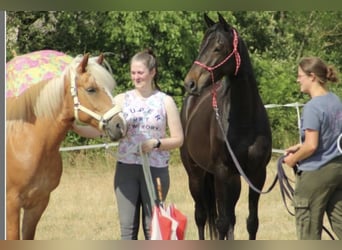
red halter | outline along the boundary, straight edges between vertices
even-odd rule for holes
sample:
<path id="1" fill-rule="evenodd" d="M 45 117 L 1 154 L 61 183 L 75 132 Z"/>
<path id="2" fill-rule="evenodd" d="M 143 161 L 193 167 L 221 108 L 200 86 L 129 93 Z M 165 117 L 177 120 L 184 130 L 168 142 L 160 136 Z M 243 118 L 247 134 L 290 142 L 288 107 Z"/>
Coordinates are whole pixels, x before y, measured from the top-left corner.
<path id="1" fill-rule="evenodd" d="M 214 66 L 208 66 L 198 61 L 195 61 L 194 63 L 202 67 L 208 71 L 211 72 L 213 81 L 214 83 L 213 74 L 213 70 L 221 66 L 234 55 L 235 55 L 236 64 L 235 75 L 236 75 L 239 69 L 241 61 L 241 59 L 237 49 L 238 43 L 238 38 L 237 33 L 235 29 L 233 29 L 233 35 L 234 33 L 233 42 L 233 49 L 231 53 L 221 62 L 218 64 Z"/>
<path id="2" fill-rule="evenodd" d="M 241 61 L 241 59 L 239 53 L 237 49 L 238 45 L 238 37 L 237 33 L 235 29 L 233 29 L 233 36 L 234 34 L 233 41 L 233 49 L 231 53 L 221 62 L 218 64 L 214 66 L 208 66 L 198 61 L 193 62 L 210 72 L 212 80 L 213 86 L 213 97 L 212 104 L 215 109 L 217 106 L 216 94 L 216 90 L 217 86 L 215 88 L 214 80 L 214 76 L 213 71 L 217 68 L 221 66 L 226 62 L 234 55 L 235 55 L 236 66 L 235 73 L 233 74 L 237 75 L 237 73 L 240 67 Z"/>

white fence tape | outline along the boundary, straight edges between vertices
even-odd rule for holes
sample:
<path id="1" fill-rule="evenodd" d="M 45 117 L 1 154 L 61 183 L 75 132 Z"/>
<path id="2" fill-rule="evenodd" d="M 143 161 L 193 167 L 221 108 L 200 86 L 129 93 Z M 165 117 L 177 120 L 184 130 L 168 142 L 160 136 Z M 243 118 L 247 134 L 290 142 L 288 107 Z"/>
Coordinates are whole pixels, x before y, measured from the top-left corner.
<path id="1" fill-rule="evenodd" d="M 285 107 L 292 107 L 296 108 L 297 116 L 297 122 L 299 137 L 299 142 L 302 142 L 301 137 L 300 129 L 301 127 L 300 110 L 300 106 L 301 107 L 304 105 L 297 102 L 295 103 L 286 104 L 282 105 L 274 104 L 269 104 L 265 105 L 266 110 L 268 108 Z"/>
<path id="2" fill-rule="evenodd" d="M 116 142 L 114 143 L 107 143 L 91 145 L 76 146 L 72 147 L 66 147 L 60 148 L 59 152 L 60 151 L 71 151 L 87 149 L 102 148 L 102 147 L 107 149 L 108 148 L 114 146 L 118 146 L 118 143 Z"/>
<path id="3" fill-rule="evenodd" d="M 66 147 L 60 148 L 60 151 L 67 151 L 82 150 L 86 149 L 103 148 L 115 147 L 119 144 L 116 142 L 114 143 L 107 143 L 92 145 L 87 145 L 70 147 Z M 265 106 L 266 109 L 270 108 L 289 107 L 296 108 L 297 114 L 297 120 L 299 132 L 299 141 L 301 141 L 300 130 L 301 125 L 300 122 L 300 109 L 298 109 L 304 105 L 299 103 L 295 102 L 297 103 L 283 104 L 285 105 L 275 104 L 269 104 L 265 105 Z M 275 153 L 283 154 L 285 151 L 280 149 L 272 149 L 272 152 Z M 339 146 L 340 151 L 342 152 L 342 151 Z"/>

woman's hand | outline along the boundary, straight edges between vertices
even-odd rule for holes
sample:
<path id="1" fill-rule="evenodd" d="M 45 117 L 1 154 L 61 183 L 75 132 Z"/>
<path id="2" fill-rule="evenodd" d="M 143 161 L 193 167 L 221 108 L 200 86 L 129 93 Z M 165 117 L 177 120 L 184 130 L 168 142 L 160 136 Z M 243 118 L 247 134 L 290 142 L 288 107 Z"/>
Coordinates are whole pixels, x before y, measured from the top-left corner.
<path id="1" fill-rule="evenodd" d="M 151 139 L 145 140 L 142 144 L 142 152 L 144 153 L 148 153 L 155 149 L 155 147 L 158 142 L 158 140 L 153 138 Z"/>
<path id="2" fill-rule="evenodd" d="M 286 156 L 283 161 L 288 167 L 293 168 L 297 163 L 294 158 L 293 155 L 300 149 L 301 145 L 302 144 L 297 144 L 285 149 L 285 150 L 284 156 L 285 154 Z"/>
<path id="3" fill-rule="evenodd" d="M 298 144 L 294 145 L 286 149 L 285 150 L 285 155 L 287 155 L 291 153 L 293 154 L 293 153 L 297 152 L 300 148 L 301 144 Z"/>
<path id="4" fill-rule="evenodd" d="M 297 163 L 298 162 L 294 161 L 294 156 L 293 158 L 294 153 L 290 152 L 292 153 L 288 153 L 286 157 L 285 157 L 283 161 L 288 167 L 293 168 Z"/>

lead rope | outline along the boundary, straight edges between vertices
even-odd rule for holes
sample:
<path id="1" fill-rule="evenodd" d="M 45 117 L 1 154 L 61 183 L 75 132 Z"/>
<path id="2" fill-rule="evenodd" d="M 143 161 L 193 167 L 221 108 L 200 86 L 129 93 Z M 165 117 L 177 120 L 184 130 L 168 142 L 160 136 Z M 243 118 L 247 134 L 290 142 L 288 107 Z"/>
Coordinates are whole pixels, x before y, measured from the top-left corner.
<path id="1" fill-rule="evenodd" d="M 278 176 L 276 176 L 274 180 L 270 186 L 267 191 L 264 191 L 260 190 L 253 185 L 243 170 L 238 161 L 234 153 L 226 136 L 226 134 L 223 128 L 220 118 L 217 105 L 217 100 L 213 101 L 213 104 L 216 104 L 216 106 L 213 106 L 213 108 L 215 112 L 216 119 L 218 122 L 221 132 L 223 135 L 226 146 L 232 158 L 234 163 L 240 174 L 245 180 L 252 189 L 256 192 L 261 194 L 265 194 L 270 192 L 274 187 L 278 179 Z M 214 99 L 214 96 L 216 97 L 216 95 L 217 94 L 213 95 L 213 99 Z"/>
<path id="2" fill-rule="evenodd" d="M 147 153 L 143 153 L 142 149 L 142 145 L 140 142 L 139 144 L 132 147 L 129 150 L 123 154 L 115 153 L 107 147 L 107 153 L 110 153 L 117 160 L 118 156 L 123 157 L 127 156 L 127 155 L 139 153 L 141 158 L 141 162 L 145 179 L 147 190 L 148 191 L 151 202 L 151 207 L 152 209 L 157 202 L 157 198 L 156 194 L 150 169 L 150 165 Z"/>
<path id="3" fill-rule="evenodd" d="M 221 122 L 218 110 L 217 101 L 216 96 L 217 96 L 216 92 L 217 86 L 213 84 L 213 98 L 212 102 L 213 108 L 215 112 L 216 120 L 217 120 L 222 134 L 223 134 L 225 143 L 230 154 L 240 174 L 254 191 L 261 194 L 266 194 L 270 192 L 274 187 L 278 179 L 279 179 L 280 190 L 284 204 L 287 210 L 290 215 L 294 216 L 294 212 L 293 214 L 288 207 L 286 200 L 286 197 L 292 201 L 293 199 L 294 190 L 290 183 L 290 179 L 287 176 L 282 166 L 283 160 L 285 157 L 285 155 L 280 157 L 278 160 L 277 169 L 277 174 L 275 178 L 270 186 L 267 191 L 260 190 L 254 186 L 248 178 L 243 170 L 240 165 L 233 151 L 227 138 Z M 323 225 L 322 226 L 323 230 L 327 233 L 332 240 L 336 240 L 335 239 L 329 230 Z M 341 134 L 337 142 L 338 146 L 342 136 Z"/>
<path id="4" fill-rule="evenodd" d="M 277 174 L 279 181 L 280 190 L 283 201 L 284 204 L 289 214 L 293 216 L 296 215 L 292 212 L 291 212 L 287 204 L 286 200 L 287 198 L 292 201 L 293 201 L 293 198 L 294 190 L 290 183 L 290 179 L 287 176 L 282 166 L 282 164 L 286 155 L 283 155 L 278 159 L 277 164 Z"/>
<path id="5" fill-rule="evenodd" d="M 282 166 L 283 160 L 285 157 L 285 155 L 280 157 L 278 160 L 277 169 L 277 174 L 274 180 L 270 186 L 267 191 L 262 191 L 256 188 L 250 181 L 244 172 L 239 163 L 227 139 L 220 119 L 216 100 L 212 103 L 217 105 L 213 107 L 218 123 L 222 133 L 224 135 L 224 139 L 227 147 L 232 158 L 240 174 L 254 191 L 261 194 L 265 194 L 270 192 L 274 187 L 278 179 L 279 179 L 280 190 L 284 204 L 286 208 L 290 215 L 294 216 L 294 212 L 293 214 L 288 207 L 286 200 L 286 197 L 293 201 L 294 190 L 290 183 L 290 179 L 287 176 Z M 329 230 L 323 225 L 322 226 L 323 230 L 327 233 L 332 240 L 336 240 L 335 239 Z M 212 98 L 216 97 L 216 93 Z M 213 92 L 216 90 L 215 86 Z"/>
<path id="6" fill-rule="evenodd" d="M 153 186 L 153 181 L 150 168 L 150 165 L 147 153 L 143 153 L 142 150 L 142 146 L 140 142 L 139 147 L 139 152 L 142 159 L 142 166 L 146 184 L 150 199 L 151 203 L 151 208 L 152 210 L 157 201 L 157 198 L 154 185 Z M 152 212 L 151 210 L 151 214 L 152 216 Z"/>

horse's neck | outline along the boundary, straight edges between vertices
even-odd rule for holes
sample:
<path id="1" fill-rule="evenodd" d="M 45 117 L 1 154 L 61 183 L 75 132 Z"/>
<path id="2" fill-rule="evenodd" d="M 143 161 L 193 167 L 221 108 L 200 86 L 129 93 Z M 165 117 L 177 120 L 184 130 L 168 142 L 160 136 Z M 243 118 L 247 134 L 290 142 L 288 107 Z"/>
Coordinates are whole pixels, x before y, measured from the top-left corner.
<path id="1" fill-rule="evenodd" d="M 19 129 L 29 125 L 42 130 L 38 133 L 50 136 L 54 133 L 53 137 L 62 137 L 64 138 L 67 132 L 71 127 L 73 120 L 73 108 L 66 108 L 69 107 L 73 107 L 72 101 L 70 95 L 70 91 L 63 91 L 65 86 L 62 85 L 60 90 L 54 86 L 49 86 L 54 83 L 43 81 L 34 85 L 33 85 L 20 96 L 6 100 L 6 125 L 8 124 L 10 128 Z M 55 98 L 59 91 L 62 96 L 59 98 Z"/>
<path id="2" fill-rule="evenodd" d="M 192 123 L 191 122 L 195 115 L 198 115 L 198 113 L 202 113 L 202 115 L 207 114 L 203 109 L 204 107 L 207 108 L 206 106 L 209 105 L 209 101 L 208 103 L 209 97 L 211 100 L 211 91 L 208 89 L 200 95 L 199 96 L 191 95 L 187 96 L 184 101 L 181 112 L 181 116 L 183 124 L 183 128 L 186 136 L 188 130 L 188 126 Z"/>
<path id="3" fill-rule="evenodd" d="M 208 99 L 211 93 L 209 92 L 211 91 L 206 91 L 208 92 L 201 94 L 203 95 L 197 96 L 191 95 L 187 97 L 185 101 L 186 103 L 184 113 L 185 117 L 187 120 L 191 118 L 192 114 L 196 113 L 202 103 Z"/>
<path id="4" fill-rule="evenodd" d="M 63 103 L 59 109 L 58 114 L 53 118 L 55 119 L 44 118 L 40 118 L 40 122 L 46 127 L 47 133 L 48 138 L 45 138 L 47 145 L 47 147 L 56 148 L 60 149 L 59 148 L 61 144 L 65 138 L 68 132 L 72 127 L 73 122 L 74 120 L 73 111 L 74 110 L 69 107 L 74 105 L 67 104 L 67 102 L 69 102 L 68 98 L 64 95 L 63 102 Z"/>
<path id="5" fill-rule="evenodd" d="M 231 93 L 230 112 L 231 116 L 233 116 L 235 121 L 239 122 L 239 124 L 245 124 L 247 125 L 253 123 L 256 114 L 260 103 L 260 97 L 257 88 L 256 83 L 254 79 L 251 79 L 247 76 L 243 76 L 239 75 L 236 77 L 230 77 L 231 85 Z"/>
<path id="6" fill-rule="evenodd" d="M 202 106 L 205 102 L 205 105 L 210 105 L 212 109 L 214 104 L 213 96 L 213 92 L 216 92 L 216 98 L 217 103 L 220 108 L 223 108 L 228 101 L 229 103 L 229 97 L 228 99 L 225 97 L 229 96 L 229 90 L 230 88 L 229 83 L 226 82 L 226 79 L 222 79 L 220 83 L 216 83 L 214 84 L 219 84 L 217 87 L 211 86 L 205 89 L 201 95 L 197 96 L 191 95 L 186 97 L 185 101 L 184 110 L 184 116 L 187 120 L 190 119 L 193 114 L 197 113 L 197 112 Z"/>

